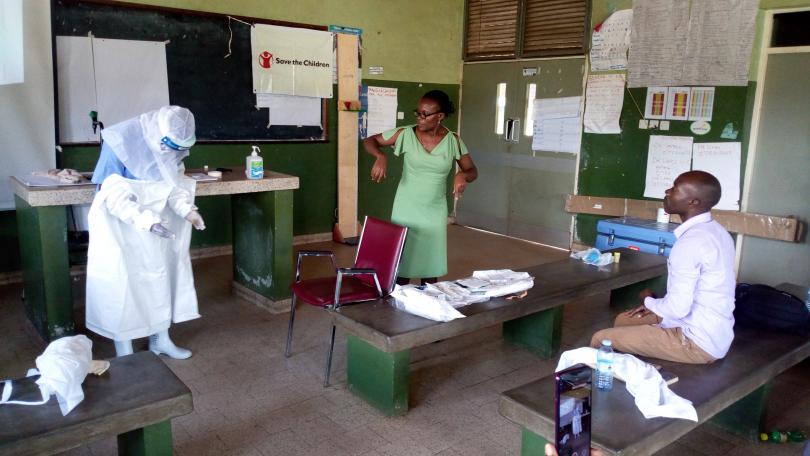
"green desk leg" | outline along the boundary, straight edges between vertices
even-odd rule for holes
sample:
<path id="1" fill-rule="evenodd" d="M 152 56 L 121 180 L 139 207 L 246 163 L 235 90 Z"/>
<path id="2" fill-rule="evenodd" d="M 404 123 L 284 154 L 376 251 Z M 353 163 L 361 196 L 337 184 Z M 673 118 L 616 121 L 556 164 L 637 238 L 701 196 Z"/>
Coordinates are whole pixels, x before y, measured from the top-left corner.
<path id="1" fill-rule="evenodd" d="M 657 296 L 661 297 L 666 294 L 667 277 L 664 275 L 623 287 L 617 289 L 611 290 L 610 305 L 615 308 L 623 310 L 637 307 L 640 303 L 639 302 L 638 296 L 641 291 L 648 288 L 652 290 Z"/>
<path id="2" fill-rule="evenodd" d="M 405 415 L 408 408 L 410 350 L 388 353 L 380 350 L 350 334 L 347 341 L 347 380 L 349 389 L 373 406 L 389 416 Z"/>
<path id="3" fill-rule="evenodd" d="M 118 452 L 119 456 L 169 456 L 173 454 L 171 424 L 169 420 L 151 425 L 122 434 L 118 435 Z"/>
<path id="4" fill-rule="evenodd" d="M 233 242 L 234 282 L 262 296 L 272 302 L 284 301 L 290 298 L 289 287 L 293 279 L 292 251 L 293 229 L 293 190 L 287 190 L 232 195 Z"/>
<path id="5" fill-rule="evenodd" d="M 554 356 L 559 349 L 560 345 L 563 309 L 562 306 L 543 311 L 503 323 L 503 337 L 508 342 L 525 348 L 537 355 L 547 358 Z"/>
<path id="6" fill-rule="evenodd" d="M 521 456 L 540 456 L 545 455 L 545 444 L 549 442 L 542 437 L 524 427 L 522 428 L 521 445 Z"/>
<path id="7" fill-rule="evenodd" d="M 724 429 L 730 432 L 753 440 L 757 440 L 759 433 L 763 430 L 765 414 L 768 398 L 772 383 L 768 382 L 766 384 L 744 397 L 710 419 L 711 423 Z"/>
<path id="8" fill-rule="evenodd" d="M 15 195 L 16 215 L 24 281 L 26 314 L 41 336 L 48 341 L 67 335 L 74 335 L 73 307 L 68 258 L 66 206 L 46 206 L 34 207 Z"/>

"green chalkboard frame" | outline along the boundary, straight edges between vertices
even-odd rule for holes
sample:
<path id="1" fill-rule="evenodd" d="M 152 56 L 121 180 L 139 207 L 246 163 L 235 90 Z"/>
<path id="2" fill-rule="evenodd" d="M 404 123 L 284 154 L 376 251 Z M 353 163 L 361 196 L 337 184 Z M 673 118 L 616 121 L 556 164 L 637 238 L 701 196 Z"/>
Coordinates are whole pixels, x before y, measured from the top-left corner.
<path id="1" fill-rule="evenodd" d="M 54 41 L 56 36 L 86 36 L 90 33 L 99 38 L 159 41 L 168 41 L 166 49 L 170 103 L 188 107 L 195 114 L 198 142 L 216 143 L 233 142 L 328 142 L 328 100 L 324 99 L 322 106 L 322 127 L 268 126 L 267 110 L 255 108 L 255 95 L 252 90 L 250 35 L 249 26 L 239 21 L 321 30 L 327 30 L 326 26 L 279 21 L 260 18 L 230 15 L 103 0 L 53 0 L 51 10 Z M 229 41 L 231 53 L 229 57 L 223 58 L 228 53 Z"/>

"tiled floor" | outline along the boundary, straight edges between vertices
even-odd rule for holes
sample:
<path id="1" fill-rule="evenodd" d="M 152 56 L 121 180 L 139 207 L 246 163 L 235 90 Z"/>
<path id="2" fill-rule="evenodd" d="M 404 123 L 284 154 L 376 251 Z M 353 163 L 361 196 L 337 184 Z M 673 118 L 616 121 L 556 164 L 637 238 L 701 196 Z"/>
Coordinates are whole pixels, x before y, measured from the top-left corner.
<path id="1" fill-rule="evenodd" d="M 498 326 L 417 349 L 412 352 L 411 410 L 406 417 L 387 418 L 345 390 L 345 334 L 338 332 L 331 387 L 321 387 L 328 326 L 321 310 L 300 307 L 291 359 L 283 356 L 288 314 L 272 315 L 230 295 L 231 257 L 217 257 L 194 262 L 202 319 L 174 326 L 171 332 L 178 343 L 193 350 L 195 355 L 187 361 L 165 361 L 193 391 L 195 412 L 173 421 L 175 452 L 180 455 L 512 455 L 520 453 L 520 430 L 497 413 L 498 393 L 551 373 L 556 361 L 541 359 L 503 342 Z M 450 227 L 450 277 L 461 277 L 478 268 L 520 267 L 564 257 L 564 252 L 457 227 Z M 21 376 L 44 347 L 25 318 L 20 299 L 21 285 L 0 287 L 0 331 L 3 335 L 0 353 L 0 378 Z M 800 455 L 800 445 L 772 445 L 749 442 L 706 424 L 659 452 L 663 455 Z M 800 427 L 810 431 L 810 362 L 806 361 L 775 379 L 767 426 L 785 429 Z M 606 326 L 612 318 L 604 295 L 585 302 L 573 303 L 565 307 L 563 344 L 566 349 L 587 343 L 593 330 Z M 115 455 L 114 438 L 67 452 L 71 455 Z M 351 265 L 353 248 L 326 243 L 305 246 L 309 248 L 338 248 L 339 266 Z M 105 339 L 95 338 L 94 354 L 99 358 L 113 355 L 112 345 Z M 305 274 L 318 274 L 324 268 L 308 267 Z M 146 341 L 138 341 L 135 349 L 143 349 Z M 77 283 L 77 297 L 81 297 L 81 281 Z"/>

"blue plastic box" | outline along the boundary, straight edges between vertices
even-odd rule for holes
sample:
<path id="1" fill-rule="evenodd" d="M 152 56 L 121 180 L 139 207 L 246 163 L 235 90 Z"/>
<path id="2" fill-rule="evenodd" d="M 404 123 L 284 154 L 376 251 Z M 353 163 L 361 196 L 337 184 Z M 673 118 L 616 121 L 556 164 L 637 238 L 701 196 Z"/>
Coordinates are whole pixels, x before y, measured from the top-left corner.
<path id="1" fill-rule="evenodd" d="M 621 217 L 613 219 L 605 219 L 598 222 L 596 243 L 595 247 L 602 251 L 623 247 L 647 253 L 659 254 L 667 257 L 676 239 L 674 231 L 679 225 L 675 223 L 659 223 L 655 221 L 631 217 Z"/>

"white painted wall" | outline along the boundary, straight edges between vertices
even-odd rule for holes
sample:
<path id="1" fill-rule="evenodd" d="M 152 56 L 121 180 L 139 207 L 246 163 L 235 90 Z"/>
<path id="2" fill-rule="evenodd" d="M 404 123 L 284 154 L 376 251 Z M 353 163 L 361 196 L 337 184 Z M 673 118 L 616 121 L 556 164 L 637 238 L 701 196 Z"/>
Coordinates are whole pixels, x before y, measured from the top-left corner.
<path id="1" fill-rule="evenodd" d="M 13 209 L 14 201 L 8 176 L 55 167 L 55 144 L 53 70 L 49 0 L 23 0 L 24 82 L 19 84 L 0 85 L 0 210 Z"/>

